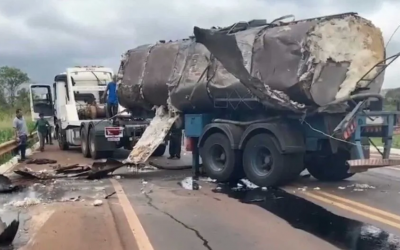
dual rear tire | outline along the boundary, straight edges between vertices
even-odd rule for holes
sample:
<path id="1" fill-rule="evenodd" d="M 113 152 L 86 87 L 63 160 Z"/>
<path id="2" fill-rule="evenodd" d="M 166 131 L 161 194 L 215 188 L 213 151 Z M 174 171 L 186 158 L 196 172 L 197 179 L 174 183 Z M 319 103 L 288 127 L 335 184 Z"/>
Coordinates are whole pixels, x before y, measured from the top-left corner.
<path id="1" fill-rule="evenodd" d="M 223 133 L 216 133 L 210 135 L 205 141 L 200 151 L 203 163 L 203 167 L 208 176 L 220 182 L 235 182 L 246 176 L 252 183 L 263 187 L 280 185 L 290 181 L 296 178 L 304 168 L 303 163 L 303 154 L 282 155 L 280 151 L 278 142 L 274 136 L 266 133 L 258 134 L 252 137 L 247 141 L 243 153 L 238 150 L 232 149 L 229 139 Z"/>
<path id="2" fill-rule="evenodd" d="M 93 159 L 109 158 L 113 156 L 113 151 L 98 151 L 97 146 L 95 134 L 95 130 L 91 128 L 89 128 L 88 134 L 84 128 L 82 128 L 81 133 L 81 149 L 83 156 L 87 158 L 91 157 Z"/>

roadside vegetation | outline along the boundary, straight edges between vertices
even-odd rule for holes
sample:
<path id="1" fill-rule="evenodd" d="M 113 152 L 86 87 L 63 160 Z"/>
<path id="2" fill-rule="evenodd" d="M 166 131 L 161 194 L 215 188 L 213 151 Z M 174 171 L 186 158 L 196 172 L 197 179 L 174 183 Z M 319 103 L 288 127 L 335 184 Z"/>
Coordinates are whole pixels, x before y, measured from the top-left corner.
<path id="1" fill-rule="evenodd" d="M 14 132 L 12 126 L 12 122 L 15 116 L 16 109 L 20 108 L 24 112 L 24 116 L 26 120 L 29 132 L 33 129 L 34 124 L 31 120 L 30 110 L 29 91 L 29 85 L 30 79 L 26 73 L 19 69 L 12 67 L 4 66 L 0 68 L 0 144 L 12 140 L 14 137 Z"/>

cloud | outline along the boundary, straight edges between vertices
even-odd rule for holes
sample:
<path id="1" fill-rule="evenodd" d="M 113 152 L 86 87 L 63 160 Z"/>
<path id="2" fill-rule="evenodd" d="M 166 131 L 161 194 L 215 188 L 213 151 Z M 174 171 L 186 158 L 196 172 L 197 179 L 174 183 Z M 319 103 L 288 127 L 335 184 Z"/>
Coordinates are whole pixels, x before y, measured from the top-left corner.
<path id="1" fill-rule="evenodd" d="M 0 50 L 0 64 L 18 67 L 27 72 L 34 82 L 51 84 L 55 75 L 74 65 L 103 65 L 117 69 L 119 65 L 120 55 L 127 50 L 142 44 L 165 40 L 183 38 L 191 35 L 193 26 L 207 27 L 229 25 L 237 21 L 245 21 L 253 19 L 264 19 L 271 20 L 287 14 L 294 14 L 297 19 L 346 12 L 358 12 L 382 29 L 386 40 L 400 23 L 400 17 L 397 12 L 400 7 L 399 1 L 389 0 L 352 0 L 283 0 L 279 1 L 265 0 L 171 0 L 167 1 L 157 0 L 121 0 L 117 1 L 105 0 L 100 1 L 88 0 L 22 0 L 18 2 L 11 0 L 1 0 L 0 5 L 0 31 L 2 35 Z M 396 69 L 400 68 L 400 59 L 386 71 L 385 87 L 395 87 L 400 85 L 397 81 L 399 74 Z M 400 31 L 393 38 L 388 48 L 388 54 L 400 51 Z"/>

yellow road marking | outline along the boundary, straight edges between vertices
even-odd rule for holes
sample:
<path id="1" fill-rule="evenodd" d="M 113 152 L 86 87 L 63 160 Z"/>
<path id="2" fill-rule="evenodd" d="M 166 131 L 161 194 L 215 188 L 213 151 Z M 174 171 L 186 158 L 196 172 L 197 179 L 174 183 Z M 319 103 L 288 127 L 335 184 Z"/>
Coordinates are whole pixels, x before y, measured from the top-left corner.
<path id="1" fill-rule="evenodd" d="M 358 207 L 365 210 L 384 216 L 390 218 L 400 221 L 400 216 L 372 207 L 368 206 L 364 204 L 347 199 L 321 191 L 315 191 L 315 193 L 317 193 L 326 197 L 328 197 L 332 199 L 334 199 L 341 202 L 346 203 L 353 206 Z"/>
<path id="2" fill-rule="evenodd" d="M 389 225 L 396 228 L 400 229 L 400 224 L 378 216 L 360 210 L 332 200 L 323 197 L 318 195 L 313 194 L 307 191 L 301 193 L 312 198 L 323 202 L 340 208 L 344 210 L 349 211 L 355 214 L 357 214 L 376 221 Z"/>
<path id="3" fill-rule="evenodd" d="M 111 182 L 116 192 L 117 196 L 127 220 L 130 228 L 138 246 L 139 250 L 154 250 L 154 249 L 138 217 L 130 203 L 120 183 L 116 180 L 111 179 Z"/>

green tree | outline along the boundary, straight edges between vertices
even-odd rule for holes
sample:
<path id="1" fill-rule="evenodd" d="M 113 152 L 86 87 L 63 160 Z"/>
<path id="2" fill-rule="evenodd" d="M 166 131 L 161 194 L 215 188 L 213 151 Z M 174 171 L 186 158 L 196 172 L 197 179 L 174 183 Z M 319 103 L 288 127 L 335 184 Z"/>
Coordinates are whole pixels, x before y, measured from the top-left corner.
<path id="1" fill-rule="evenodd" d="M 25 111 L 29 111 L 30 109 L 30 93 L 28 89 L 26 88 L 21 88 L 21 89 L 17 91 L 17 95 L 15 101 L 16 108 L 17 107 L 21 108 Z"/>
<path id="2" fill-rule="evenodd" d="M 0 68 L 0 83 L 1 87 L 7 90 L 9 104 L 10 106 L 14 106 L 18 88 L 24 83 L 26 83 L 30 81 L 30 80 L 27 74 L 21 70 L 14 67 L 4 66 Z"/>

